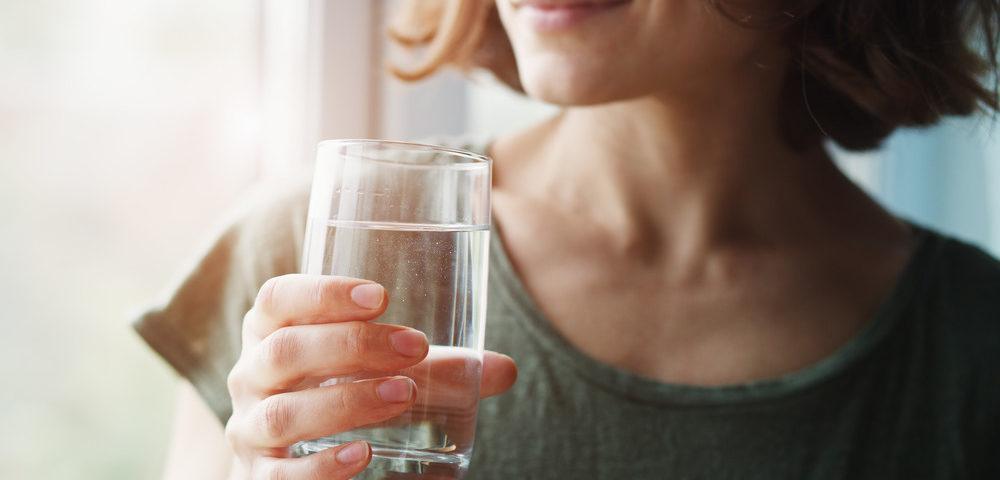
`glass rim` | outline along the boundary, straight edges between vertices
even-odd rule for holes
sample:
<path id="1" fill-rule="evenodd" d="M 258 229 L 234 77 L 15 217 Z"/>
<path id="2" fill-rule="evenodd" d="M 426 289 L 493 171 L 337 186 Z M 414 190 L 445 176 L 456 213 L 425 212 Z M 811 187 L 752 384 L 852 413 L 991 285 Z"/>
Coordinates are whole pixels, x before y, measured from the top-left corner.
<path id="1" fill-rule="evenodd" d="M 372 159 L 372 161 L 383 162 L 401 166 L 443 168 L 463 168 L 490 167 L 492 160 L 488 156 L 465 150 L 437 145 L 406 141 L 371 139 L 329 139 L 318 142 L 317 151 L 326 146 L 335 145 L 383 145 L 395 147 L 401 150 L 407 149 L 434 152 L 439 152 L 462 158 L 467 161 L 457 161 L 443 165 L 423 165 L 382 158 Z"/>

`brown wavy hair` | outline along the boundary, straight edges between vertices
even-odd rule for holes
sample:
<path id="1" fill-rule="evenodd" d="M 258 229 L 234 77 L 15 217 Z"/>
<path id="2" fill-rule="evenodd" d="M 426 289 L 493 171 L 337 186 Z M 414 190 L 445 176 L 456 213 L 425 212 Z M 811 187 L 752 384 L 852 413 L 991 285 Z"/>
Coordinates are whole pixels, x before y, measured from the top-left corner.
<path id="1" fill-rule="evenodd" d="M 767 11 L 755 11 L 752 0 L 705 0 L 727 18 L 747 28 L 783 28 L 797 63 L 786 79 L 782 122 L 789 143 L 802 149 L 828 137 L 849 151 L 875 148 L 899 126 L 931 126 L 947 115 L 964 116 L 979 112 L 996 112 L 1000 107 L 998 58 L 997 54 L 1000 23 L 1000 0 L 791 0 Z M 511 88 L 522 91 L 513 52 L 492 0 L 405 0 L 388 30 L 390 38 L 404 47 L 426 47 L 422 62 L 411 68 L 389 67 L 394 76 L 415 82 L 447 65 L 488 70 Z"/>

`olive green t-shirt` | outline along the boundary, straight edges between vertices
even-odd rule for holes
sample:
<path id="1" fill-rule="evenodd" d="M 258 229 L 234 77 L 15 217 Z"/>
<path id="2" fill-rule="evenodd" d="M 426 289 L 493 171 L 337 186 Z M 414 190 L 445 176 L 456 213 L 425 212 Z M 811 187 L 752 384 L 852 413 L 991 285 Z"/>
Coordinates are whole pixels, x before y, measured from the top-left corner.
<path id="1" fill-rule="evenodd" d="M 700 387 L 660 383 L 603 364 L 575 349 L 551 326 L 529 296 L 508 259 L 496 225 L 491 239 L 486 348 L 511 355 L 519 366 L 519 380 L 508 393 L 481 402 L 474 455 L 468 478 L 478 480 L 507 479 L 1000 479 L 1000 263 L 974 247 L 918 227 L 918 246 L 896 285 L 866 329 L 831 356 L 800 371 L 771 380 L 721 387 Z M 231 413 L 225 378 L 240 353 L 240 325 L 261 284 L 270 277 L 298 271 L 308 200 L 308 181 L 257 194 L 220 235 L 162 306 L 149 311 L 134 323 L 142 337 L 198 390 L 223 423 Z M 482 151 L 481 144 L 459 146 Z"/>

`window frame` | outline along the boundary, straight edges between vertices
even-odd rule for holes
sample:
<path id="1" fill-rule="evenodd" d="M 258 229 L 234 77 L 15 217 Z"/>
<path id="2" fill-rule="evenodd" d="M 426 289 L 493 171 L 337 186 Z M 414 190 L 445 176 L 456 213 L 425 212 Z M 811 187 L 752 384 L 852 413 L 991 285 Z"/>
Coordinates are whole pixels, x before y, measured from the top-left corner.
<path id="1" fill-rule="evenodd" d="M 316 146 L 322 140 L 336 138 L 382 138 L 412 140 L 438 135 L 456 135 L 466 130 L 467 84 L 456 72 L 444 72 L 413 86 L 389 77 L 385 65 L 393 51 L 386 35 L 387 17 L 397 2 L 392 0 L 307 0 L 303 1 L 261 0 L 261 111 L 262 176 L 266 178 L 285 177 L 312 164 Z"/>

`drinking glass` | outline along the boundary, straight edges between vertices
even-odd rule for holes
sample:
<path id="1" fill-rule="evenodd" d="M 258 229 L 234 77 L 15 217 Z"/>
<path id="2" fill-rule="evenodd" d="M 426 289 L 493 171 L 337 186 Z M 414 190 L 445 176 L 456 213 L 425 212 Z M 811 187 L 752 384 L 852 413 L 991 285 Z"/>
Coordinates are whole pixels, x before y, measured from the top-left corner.
<path id="1" fill-rule="evenodd" d="M 460 478 L 467 469 L 472 451 L 478 402 L 484 340 L 490 211 L 491 160 L 484 156 L 459 150 L 421 144 L 373 140 L 330 140 L 319 144 L 302 258 L 302 273 L 356 277 L 378 282 L 388 291 L 388 310 L 375 321 L 415 328 L 425 333 L 431 346 L 426 360 L 401 372 L 369 372 L 323 380 L 322 385 L 400 374 L 412 378 L 418 387 L 415 404 L 398 418 L 320 439 L 296 443 L 291 450 L 296 455 L 305 455 L 358 439 L 370 442 L 373 452 L 372 464 L 356 479 L 411 478 Z"/>

